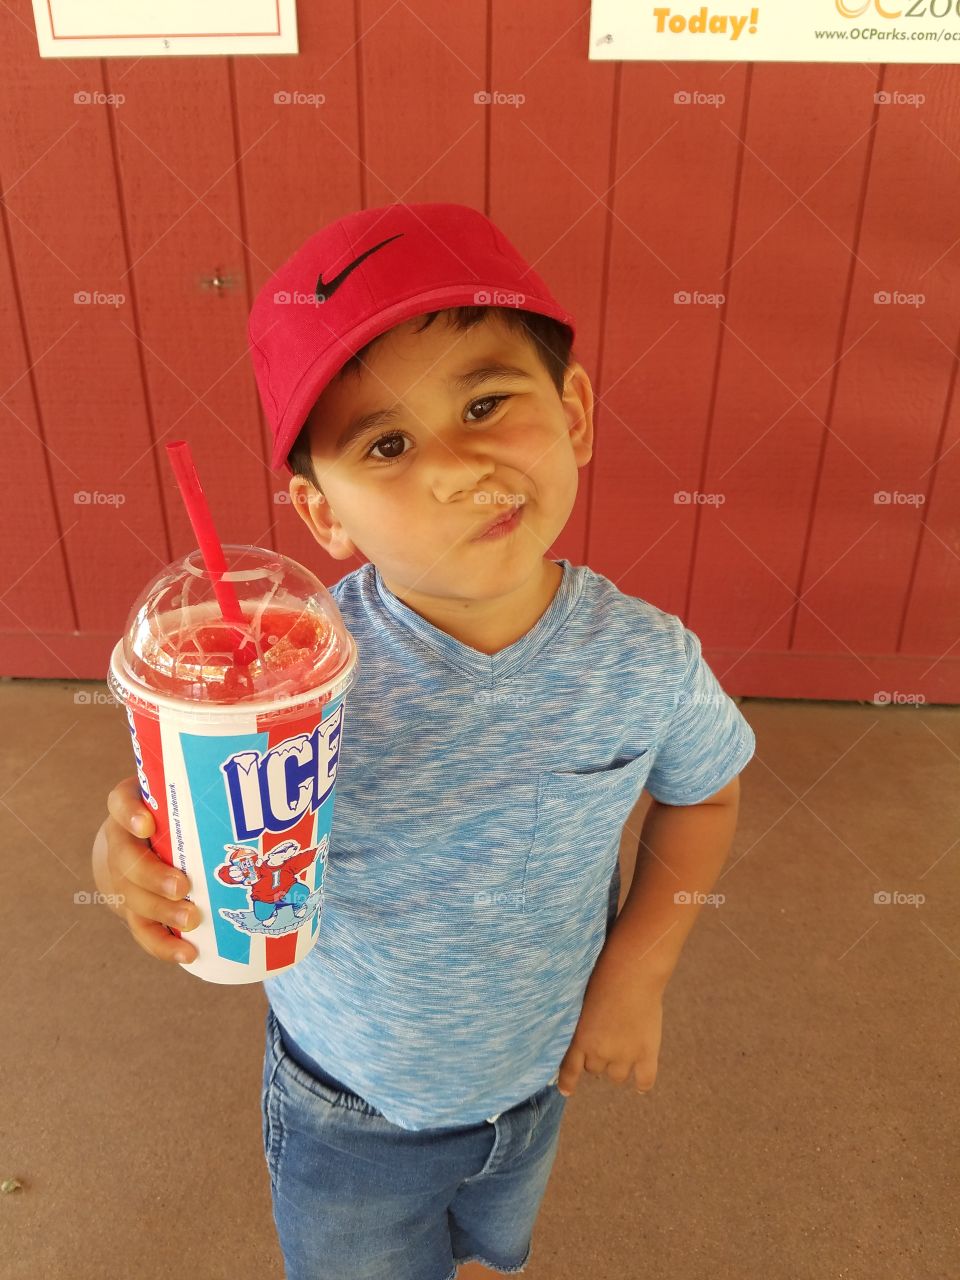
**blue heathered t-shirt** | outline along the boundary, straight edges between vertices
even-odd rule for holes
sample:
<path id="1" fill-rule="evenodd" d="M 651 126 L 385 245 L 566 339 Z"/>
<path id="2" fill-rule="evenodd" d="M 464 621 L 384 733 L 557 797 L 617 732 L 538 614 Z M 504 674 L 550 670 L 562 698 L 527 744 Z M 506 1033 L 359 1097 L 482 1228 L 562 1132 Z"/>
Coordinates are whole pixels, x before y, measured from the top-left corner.
<path id="1" fill-rule="evenodd" d="M 623 826 L 644 788 L 664 804 L 694 804 L 715 793 L 744 768 L 755 750 L 754 733 L 701 656 L 700 641 L 678 618 L 623 592 L 594 570 L 562 560 L 563 581 L 545 613 L 523 637 L 492 656 L 471 648 L 432 625 L 390 592 L 372 562 L 347 575 L 330 589 L 359 650 L 359 677 L 346 697 L 318 942 L 296 967 L 263 983 L 275 1016 L 298 1050 L 405 1130 L 467 1126 L 496 1116 L 554 1081 L 578 1021 L 587 982 L 605 940 L 609 897 Z"/>

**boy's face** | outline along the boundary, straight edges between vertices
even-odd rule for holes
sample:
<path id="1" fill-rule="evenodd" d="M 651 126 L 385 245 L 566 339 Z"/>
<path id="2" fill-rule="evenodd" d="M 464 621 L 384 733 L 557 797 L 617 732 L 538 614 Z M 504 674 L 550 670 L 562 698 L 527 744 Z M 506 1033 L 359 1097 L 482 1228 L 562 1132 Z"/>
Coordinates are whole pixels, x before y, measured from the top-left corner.
<path id="1" fill-rule="evenodd" d="M 576 498 L 579 470 L 592 455 L 593 397 L 590 381 L 578 362 L 568 369 L 562 401 L 529 341 L 508 329 L 493 314 L 467 332 L 456 331 L 442 315 L 420 334 L 413 332 L 423 317 L 405 322 L 384 336 L 357 375 L 349 374 L 326 387 L 310 416 L 312 459 L 323 497 L 301 476 L 290 478 L 290 499 L 318 542 L 337 560 L 358 552 L 375 564 L 388 588 L 429 619 L 446 609 L 490 611 L 543 588 L 545 555 L 568 520 Z M 338 440 L 353 420 L 379 410 L 396 410 L 396 420 L 374 426 L 342 446 Z M 492 362 L 515 366 L 521 373 L 507 377 L 486 377 L 460 390 L 450 380 Z M 476 542 L 476 535 L 492 520 L 523 505 L 519 524 L 508 536 Z"/>

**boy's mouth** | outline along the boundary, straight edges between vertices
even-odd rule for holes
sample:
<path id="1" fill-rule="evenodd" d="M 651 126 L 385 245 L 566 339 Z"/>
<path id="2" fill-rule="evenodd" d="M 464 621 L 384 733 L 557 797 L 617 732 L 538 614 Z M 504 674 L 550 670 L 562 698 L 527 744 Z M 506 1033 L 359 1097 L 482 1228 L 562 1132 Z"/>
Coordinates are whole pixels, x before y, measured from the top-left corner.
<path id="1" fill-rule="evenodd" d="M 518 503 L 513 510 L 502 514 L 487 523 L 471 540 L 476 541 L 481 540 L 502 529 L 502 533 L 496 536 L 503 536 L 519 523 L 524 503 Z"/>

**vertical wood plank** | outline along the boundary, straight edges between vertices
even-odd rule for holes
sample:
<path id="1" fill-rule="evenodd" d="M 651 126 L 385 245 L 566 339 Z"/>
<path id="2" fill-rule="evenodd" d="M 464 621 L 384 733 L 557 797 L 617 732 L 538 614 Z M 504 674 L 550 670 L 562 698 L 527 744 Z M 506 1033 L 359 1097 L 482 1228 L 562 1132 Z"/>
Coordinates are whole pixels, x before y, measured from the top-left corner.
<path id="1" fill-rule="evenodd" d="M 744 138 L 741 180 L 730 260 L 718 283 L 727 300 L 719 312 L 721 356 L 707 455 L 698 488 L 723 502 L 699 506 L 690 614 L 693 627 L 708 627 L 715 642 L 743 652 L 753 647 L 772 651 L 789 647 L 795 593 L 800 583 L 824 436 L 830 431 L 829 412 L 836 361 L 842 357 L 842 334 L 874 120 L 875 74 L 858 65 L 831 69 L 829 106 L 822 105 L 822 67 L 791 64 L 754 67 Z"/>
<path id="2" fill-rule="evenodd" d="M 173 556 L 186 554 L 197 544 L 173 477 L 165 447 L 172 439 L 187 439 L 223 542 L 272 546 L 273 504 L 260 421 L 250 395 L 250 369 L 245 337 L 247 247 L 240 214 L 238 166 L 265 162 L 274 125 L 267 122 L 245 147 L 242 160 L 236 151 L 229 77 L 224 59 L 180 59 L 172 63 L 146 58 L 122 66 L 104 65 L 106 85 L 127 97 L 110 122 L 122 183 L 121 215 L 125 262 L 121 277 L 132 298 L 133 316 L 119 318 L 134 345 L 151 412 L 151 440 L 119 471 L 119 481 L 137 491 L 157 474 Z M 148 576 L 166 562 L 143 547 Z M 124 584 L 131 598 L 143 585 L 135 578 Z"/>
<path id="3" fill-rule="evenodd" d="M 0 536 L 4 550 L 0 575 L 0 670 L 11 671 L 8 633 L 28 634 L 39 649 L 46 646 L 36 633 L 77 625 L 62 537 L 71 532 L 81 513 L 68 509 L 64 526 L 54 499 L 53 470 L 64 472 L 75 485 L 81 478 L 44 440 L 44 424 L 38 409 L 33 365 L 46 353 L 30 349 L 22 321 L 23 301 L 11 251 L 10 222 L 16 222 L 5 203 L 0 206 L 0 225 L 3 231 L 0 267 L 0 430 L 4 472 L 8 479 L 0 509 Z M 20 175 L 2 167 L 0 181 L 12 200 Z M 56 652 L 48 649 L 44 661 L 57 660 Z M 62 675 L 76 675 L 64 664 Z"/>
<path id="4" fill-rule="evenodd" d="M 924 680 L 936 676 L 942 688 L 960 656 L 960 401 L 958 395 L 958 361 L 955 357 L 951 367 L 947 413 L 942 436 L 936 440 L 933 458 L 920 470 L 916 483 L 927 499 L 920 511 L 921 524 L 913 574 L 905 600 L 897 653 L 926 655 L 918 665 Z"/>
<path id="5" fill-rule="evenodd" d="M 695 538 L 696 509 L 675 503 L 675 493 L 701 487 L 722 326 L 717 308 L 675 303 L 676 293 L 719 292 L 728 263 L 741 151 L 739 140 L 747 71 L 744 67 L 725 69 L 721 64 L 662 65 L 624 64 L 617 138 L 613 223 L 607 293 L 594 488 L 588 561 L 608 566 L 605 572 L 624 590 L 681 616 L 686 612 Z M 676 93 L 724 94 L 724 103 L 708 107 L 676 103 Z"/>
<path id="6" fill-rule="evenodd" d="M 589 371 L 596 398 L 604 391 L 599 366 L 605 327 L 606 265 L 611 223 L 611 157 L 617 64 L 588 62 L 585 53 L 590 14 L 572 0 L 560 4 L 536 0 L 523 6 L 492 0 L 493 44 L 489 90 L 525 98 L 519 105 L 492 103 L 485 107 L 490 135 L 491 217 L 545 281 L 555 297 L 575 315 L 577 326 L 573 355 Z M 588 558 L 588 518 L 596 495 L 598 445 L 607 428 L 607 414 L 598 404 L 595 414 L 596 447 L 590 463 L 580 471 L 578 497 L 568 522 L 549 554 L 583 564 Z"/>
<path id="7" fill-rule="evenodd" d="M 388 0 L 360 0 L 359 9 L 363 33 L 361 63 L 363 76 L 364 156 L 367 207 L 397 202 L 452 200 L 484 208 L 486 150 L 484 113 L 473 103 L 474 87 L 482 87 L 487 39 L 486 0 L 464 0 L 454 7 L 442 0 L 420 0 L 413 6 Z"/>
<path id="8" fill-rule="evenodd" d="M 129 606 L 129 584 L 139 582 L 152 564 L 140 542 L 166 550 L 166 534 L 154 476 L 138 490 L 120 476 L 128 464 L 150 447 L 149 427 L 134 338 L 122 320 L 130 315 L 130 304 L 77 303 L 75 294 L 120 294 L 124 267 L 122 225 L 107 115 L 117 107 L 75 100 L 75 93 L 104 92 L 99 63 L 81 59 L 74 64 L 38 59 L 29 4 L 19 0 L 15 10 L 21 21 L 7 21 L 0 49 L 0 115 L 9 125 L 0 132 L 0 173 L 20 178 L 4 196 L 25 326 L 24 350 L 30 352 L 38 415 L 50 453 L 53 496 L 76 610 L 63 611 L 58 624 L 64 633 L 98 631 L 106 624 L 118 631 Z M 26 485 L 11 485 L 6 499 L 30 527 L 24 508 L 38 500 Z M 32 570 L 26 582 L 41 590 Z M 21 441 L 28 434 L 18 423 Z"/>
<path id="9" fill-rule="evenodd" d="M 358 73 L 360 49 L 355 8 L 351 4 L 331 7 L 301 6 L 297 15 L 301 53 L 295 58 L 280 56 L 230 59 L 237 136 L 234 149 L 243 157 L 238 170 L 245 245 L 241 262 L 246 283 L 245 305 L 248 312 L 259 289 L 310 235 L 328 223 L 364 205 L 363 135 L 364 123 Z M 288 500 L 288 473 L 269 473 L 271 536 L 277 549 L 312 568 L 328 586 L 364 562 L 360 556 L 337 562 L 329 557 L 310 535 Z M 248 398 L 261 423 L 265 465 L 269 469 L 270 437 L 260 409 L 249 354 L 243 363 Z M 296 94 L 323 96 L 319 105 L 296 101 Z M 264 151 L 256 142 L 269 129 Z M 246 342 L 246 315 L 241 335 Z"/>
<path id="10" fill-rule="evenodd" d="M 896 653 L 921 529 L 922 508 L 912 503 L 874 503 L 875 492 L 928 495 L 954 365 L 960 316 L 960 268 L 955 211 L 960 200 L 960 125 L 956 122 L 960 85 L 955 68 L 935 67 L 923 80 L 929 103 L 923 108 L 886 106 L 880 110 L 844 345 L 844 355 L 816 499 L 816 510 L 801 588 L 810 607 L 797 615 L 793 646 L 804 651 L 836 652 L 839 646 L 863 654 Z M 883 89 L 912 92 L 920 80 L 917 68 L 889 67 Z M 876 292 L 925 293 L 923 306 L 876 304 Z"/>

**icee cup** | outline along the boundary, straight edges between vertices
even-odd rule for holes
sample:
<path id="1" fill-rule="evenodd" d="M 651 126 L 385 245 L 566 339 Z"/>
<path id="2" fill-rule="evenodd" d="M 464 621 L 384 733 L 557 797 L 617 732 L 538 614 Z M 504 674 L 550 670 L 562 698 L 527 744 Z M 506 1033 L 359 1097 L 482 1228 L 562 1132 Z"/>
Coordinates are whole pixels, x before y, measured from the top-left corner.
<path id="1" fill-rule="evenodd" d="M 346 695 L 358 675 L 358 650 L 331 595 L 313 573 L 286 556 L 258 546 L 224 545 L 227 574 L 241 608 L 244 624 L 226 623 L 199 549 L 162 569 L 132 607 L 123 634 L 112 653 L 107 682 L 111 694 L 126 711 L 141 792 L 157 826 L 149 842 L 156 855 L 187 875 L 202 922 L 187 935 L 199 954 L 184 969 L 211 983 L 254 983 L 290 969 L 314 947 L 318 937 Z"/>

